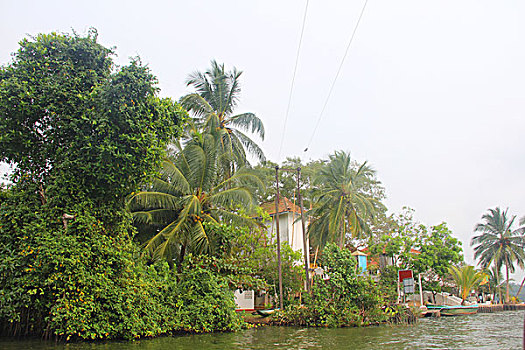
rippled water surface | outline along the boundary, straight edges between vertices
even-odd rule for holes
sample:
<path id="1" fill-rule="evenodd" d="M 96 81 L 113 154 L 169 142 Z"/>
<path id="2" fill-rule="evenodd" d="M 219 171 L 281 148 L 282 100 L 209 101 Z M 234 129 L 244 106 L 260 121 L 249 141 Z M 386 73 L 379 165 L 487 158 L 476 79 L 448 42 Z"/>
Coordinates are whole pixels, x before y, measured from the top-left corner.
<path id="1" fill-rule="evenodd" d="M 113 350 L 134 349 L 139 350 L 194 349 L 198 350 L 217 349 L 317 349 L 321 348 L 332 349 L 408 349 L 522 349 L 523 343 L 524 311 L 508 311 L 498 313 L 463 316 L 422 319 L 415 325 L 405 326 L 387 326 L 362 328 L 322 329 L 286 327 L 264 327 L 237 333 L 229 333 L 165 337 L 134 342 L 114 342 L 87 344 L 83 343 L 60 345 L 48 342 L 32 341 L 10 341 L 0 340 L 0 349 L 50 350 L 54 349 L 89 350 Z"/>

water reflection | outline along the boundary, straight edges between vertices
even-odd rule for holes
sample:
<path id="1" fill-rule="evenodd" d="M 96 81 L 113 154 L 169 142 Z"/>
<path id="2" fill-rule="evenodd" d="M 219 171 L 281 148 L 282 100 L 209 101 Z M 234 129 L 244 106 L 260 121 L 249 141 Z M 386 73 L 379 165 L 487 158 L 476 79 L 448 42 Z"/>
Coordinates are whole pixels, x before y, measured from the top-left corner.
<path id="1" fill-rule="evenodd" d="M 227 333 L 177 336 L 131 342 L 84 343 L 61 345 L 49 342 L 33 341 L 0 341 L 0 349 L 51 350 L 65 349 L 72 350 L 122 350 L 126 349 L 139 350 L 175 350 L 254 349 L 356 349 L 514 349 L 522 349 L 522 340 L 524 311 L 509 311 L 506 312 L 434 319 L 422 319 L 416 325 L 404 326 L 389 326 L 358 328 L 330 329 L 284 327 L 264 327 L 237 333 Z"/>

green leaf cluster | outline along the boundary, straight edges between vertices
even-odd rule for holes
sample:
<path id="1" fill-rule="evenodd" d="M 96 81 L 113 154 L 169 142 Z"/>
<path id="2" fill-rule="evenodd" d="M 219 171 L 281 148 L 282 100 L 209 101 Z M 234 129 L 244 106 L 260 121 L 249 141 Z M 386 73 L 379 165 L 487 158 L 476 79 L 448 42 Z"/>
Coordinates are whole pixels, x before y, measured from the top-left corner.
<path id="1" fill-rule="evenodd" d="M 283 311 L 278 313 L 276 323 L 281 324 L 324 327 L 364 326 L 387 320 L 381 309 L 383 302 L 376 284 L 369 276 L 359 275 L 356 258 L 352 256 L 350 250 L 340 248 L 332 243 L 327 245 L 323 252 L 322 260 L 320 265 L 324 267 L 330 279 L 322 279 L 319 275 L 315 277 L 311 296 L 306 295 L 303 305 L 291 305 L 287 307 Z"/>
<path id="2" fill-rule="evenodd" d="M 177 330 L 197 333 L 219 331 L 231 331 L 240 330 L 244 323 L 241 317 L 236 313 L 233 293 L 229 287 L 227 279 L 212 269 L 217 266 L 213 260 L 205 256 L 189 256 L 184 262 L 183 272 L 174 290 L 176 297 L 174 322 Z"/>
<path id="3" fill-rule="evenodd" d="M 157 98 L 156 78 L 137 58 L 129 65 L 116 69 L 110 57 L 112 52 L 96 42 L 96 32 L 92 31 L 88 36 L 44 34 L 23 41 L 11 64 L 0 69 L 0 160 L 10 162 L 16 167 L 11 186 L 0 193 L 0 333 L 13 336 L 33 335 L 63 340 L 90 339 L 140 338 L 181 331 L 236 330 L 241 323 L 234 313 L 233 296 L 227 288 L 227 280 L 217 272 L 199 270 L 200 276 L 178 275 L 165 264 L 146 264 L 132 238 L 136 232 L 130 215 L 124 208 L 126 196 L 154 176 L 165 154 L 168 141 L 179 135 L 186 113 L 175 101 Z"/>

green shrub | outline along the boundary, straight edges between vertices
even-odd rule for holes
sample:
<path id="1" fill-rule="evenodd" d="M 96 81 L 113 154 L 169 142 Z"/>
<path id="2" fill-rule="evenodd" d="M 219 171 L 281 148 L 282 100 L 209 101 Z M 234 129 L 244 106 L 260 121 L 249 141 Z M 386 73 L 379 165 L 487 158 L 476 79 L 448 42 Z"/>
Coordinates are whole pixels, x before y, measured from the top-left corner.
<path id="1" fill-rule="evenodd" d="M 175 307 L 176 308 L 174 317 L 176 330 L 199 333 L 203 332 L 222 331 L 232 331 L 239 330 L 244 323 L 241 318 L 235 311 L 236 307 L 233 292 L 229 289 L 227 279 L 214 271 L 210 265 L 210 259 L 205 256 L 196 257 L 189 255 L 185 261 L 180 279 L 175 288 L 174 292 L 176 302 Z"/>
<path id="2" fill-rule="evenodd" d="M 0 258 L 4 263 L 0 265 L 0 325 L 5 335 L 42 335 L 47 338 L 69 339 L 132 339 L 182 331 L 198 332 L 231 331 L 240 329 L 243 323 L 236 313 L 233 294 L 229 289 L 225 278 L 212 270 L 205 260 L 189 259 L 182 275 L 178 275 L 165 264 L 146 267 L 140 258 L 137 248 L 128 235 L 132 227 L 123 223 L 111 233 L 121 232 L 117 235 L 110 235 L 103 224 L 86 212 L 80 214 L 64 228 L 62 223 L 51 224 L 52 218 L 42 213 L 29 210 L 31 206 L 13 205 L 24 197 L 20 193 L 9 191 L 2 193 L 3 201 L 0 207 Z"/>
<path id="3" fill-rule="evenodd" d="M 375 283 L 369 276 L 359 276 L 356 260 L 349 250 L 339 248 L 333 244 L 328 244 L 323 252 L 321 266 L 327 267 L 328 280 L 324 280 L 316 275 L 311 295 L 306 295 L 304 299 L 304 305 L 290 305 L 277 314 L 275 323 L 280 324 L 326 327 L 360 326 L 380 322 L 386 319 L 381 309 L 383 301 Z"/>
<path id="4" fill-rule="evenodd" d="M 397 290 L 398 268 L 395 266 L 387 266 L 382 269 L 379 278 L 378 286 L 380 291 L 381 295 L 387 304 L 392 304 L 397 303 L 398 295 Z"/>

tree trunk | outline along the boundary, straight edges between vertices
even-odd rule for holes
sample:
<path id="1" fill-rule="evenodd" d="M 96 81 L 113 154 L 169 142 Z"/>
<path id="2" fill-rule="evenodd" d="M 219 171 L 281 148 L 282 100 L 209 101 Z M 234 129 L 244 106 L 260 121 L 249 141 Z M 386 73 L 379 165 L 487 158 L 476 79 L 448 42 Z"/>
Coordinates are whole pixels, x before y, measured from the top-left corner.
<path id="1" fill-rule="evenodd" d="M 178 268 L 178 272 L 181 273 L 182 273 L 182 266 L 185 254 L 186 247 L 184 244 L 182 245 L 181 246 L 179 260 Z"/>
<path id="2" fill-rule="evenodd" d="M 519 289 L 517 293 L 516 292 L 516 297 L 517 299 L 522 289 L 525 282 L 525 276 L 522 281 Z"/>
<path id="3" fill-rule="evenodd" d="M 342 248 L 344 247 L 344 243 L 345 229 L 344 225 L 345 224 L 341 225 L 341 233 L 339 247 Z"/>
<path id="4" fill-rule="evenodd" d="M 509 268 L 508 257 L 506 260 L 506 278 L 507 276 L 506 285 L 506 299 L 505 303 L 509 303 L 510 299 L 509 298 Z"/>
<path id="5" fill-rule="evenodd" d="M 496 289 L 499 295 L 499 297 L 498 304 L 503 302 L 502 301 L 501 288 L 501 287 L 499 283 L 499 272 L 497 269 L 496 273 Z M 495 267 L 497 268 L 497 266 Z"/>

